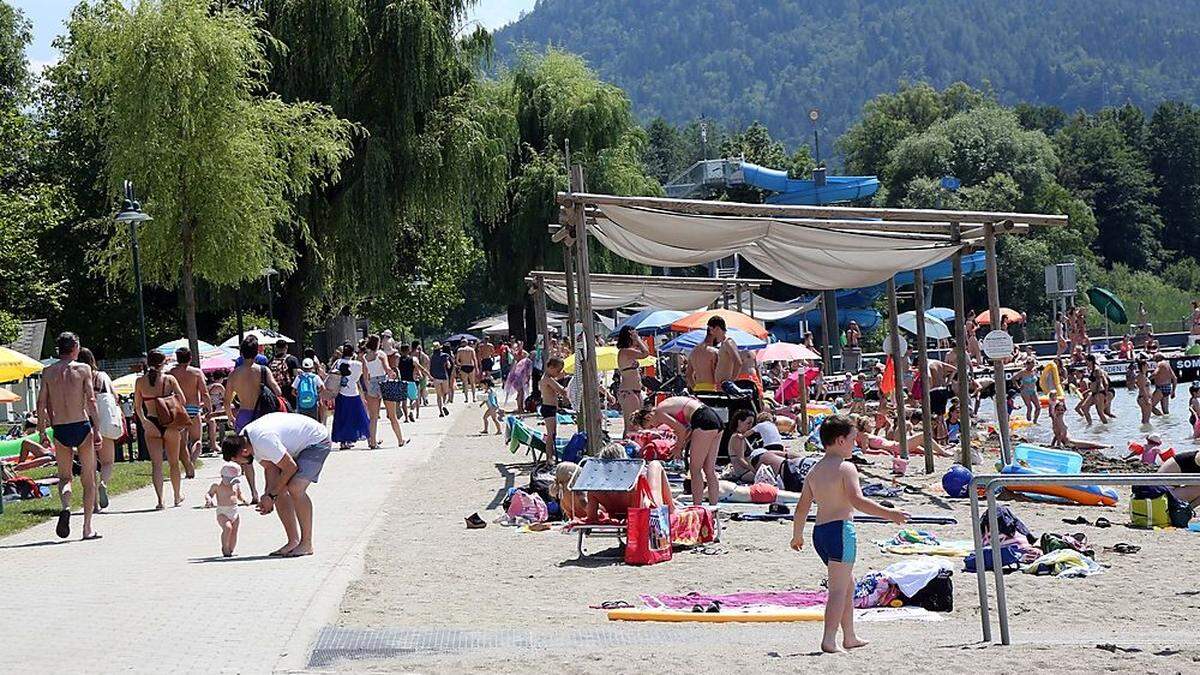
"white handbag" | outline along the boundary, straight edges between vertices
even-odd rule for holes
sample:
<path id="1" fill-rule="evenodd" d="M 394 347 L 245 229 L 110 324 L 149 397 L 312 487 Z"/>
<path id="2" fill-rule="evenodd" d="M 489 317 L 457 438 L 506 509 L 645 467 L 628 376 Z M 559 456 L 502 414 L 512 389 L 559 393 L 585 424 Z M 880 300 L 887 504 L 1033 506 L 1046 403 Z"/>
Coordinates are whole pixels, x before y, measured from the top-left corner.
<path id="1" fill-rule="evenodd" d="M 113 385 L 105 378 L 105 390 L 96 395 L 96 401 L 99 427 L 98 431 L 102 438 L 114 440 L 119 439 L 124 433 L 124 417 L 116 396 L 111 390 Z"/>

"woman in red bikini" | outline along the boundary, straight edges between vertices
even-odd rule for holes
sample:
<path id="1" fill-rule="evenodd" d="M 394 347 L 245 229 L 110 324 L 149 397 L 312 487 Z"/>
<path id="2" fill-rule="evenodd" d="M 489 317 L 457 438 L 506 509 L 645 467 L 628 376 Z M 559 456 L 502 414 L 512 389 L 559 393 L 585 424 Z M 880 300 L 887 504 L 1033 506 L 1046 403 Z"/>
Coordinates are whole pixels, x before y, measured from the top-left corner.
<path id="1" fill-rule="evenodd" d="M 693 504 L 700 505 L 704 494 L 703 487 L 706 482 L 709 503 L 715 506 L 719 500 L 719 488 L 716 461 L 724 425 L 716 412 L 696 399 L 682 396 L 674 396 L 666 399 L 653 408 L 644 408 L 633 415 L 630 424 L 634 430 L 653 428 L 664 424 L 671 428 L 678 439 L 672 455 L 680 458 L 685 446 L 690 446 L 689 463 Z"/>

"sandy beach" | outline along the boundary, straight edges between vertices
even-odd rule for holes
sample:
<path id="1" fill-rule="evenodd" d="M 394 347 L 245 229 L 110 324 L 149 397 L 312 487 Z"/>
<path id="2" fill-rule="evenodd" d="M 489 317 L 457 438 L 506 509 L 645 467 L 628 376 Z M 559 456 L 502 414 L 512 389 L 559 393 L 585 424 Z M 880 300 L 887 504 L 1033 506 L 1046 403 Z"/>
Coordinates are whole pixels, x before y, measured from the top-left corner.
<path id="1" fill-rule="evenodd" d="M 527 456 L 509 454 L 497 436 L 478 437 L 478 421 L 470 414 L 460 417 L 430 461 L 399 478 L 388 500 L 390 513 L 368 547 L 363 575 L 348 588 L 336 625 L 311 657 L 309 667 L 357 671 L 479 672 L 504 671 L 620 672 L 717 668 L 734 664 L 757 672 L 794 670 L 894 672 L 1013 672 L 1045 669 L 1200 672 L 1200 649 L 1194 641 L 1200 615 L 1200 591 L 1188 580 L 1200 566 L 1200 534 L 1179 530 L 1149 532 L 1128 528 L 1127 502 L 1116 508 L 1064 507 L 1010 501 L 1019 516 L 1036 531 L 1085 532 L 1106 568 L 1100 575 L 1078 580 L 1011 574 L 1007 580 L 1014 646 L 982 644 L 975 576 L 963 573 L 961 560 L 953 560 L 955 608 L 939 622 L 898 621 L 860 624 L 860 635 L 873 643 L 848 655 L 819 655 L 820 623 L 694 625 L 609 623 L 604 613 L 587 606 L 617 599 L 640 605 L 638 594 L 820 589 L 825 569 L 812 551 L 788 551 L 791 523 L 723 522 L 723 543 L 710 547 L 717 555 L 677 551 L 672 562 L 644 568 L 629 567 L 612 558 L 577 559 L 575 537 L 556 532 L 526 533 L 493 524 L 482 530 L 466 530 L 462 518 L 477 510 L 491 524 L 507 486 L 527 481 Z M 945 500 L 938 479 L 947 460 L 940 460 L 937 474 L 903 479 L 926 494 L 906 494 L 893 501 L 915 514 L 954 515 L 959 525 L 926 527 L 943 539 L 970 539 L 967 500 Z M 896 525 L 861 524 L 857 576 L 903 558 L 882 552 L 870 542 L 894 535 Z M 1106 529 L 1061 522 L 1076 515 L 1108 517 L 1116 525 Z M 1103 549 L 1122 541 L 1143 547 L 1137 554 L 1121 555 Z M 419 646 L 396 647 L 399 635 L 424 637 Z M 343 651 L 331 647 L 335 633 L 357 646 Z M 870 467 L 866 471 L 884 476 L 884 468 Z"/>

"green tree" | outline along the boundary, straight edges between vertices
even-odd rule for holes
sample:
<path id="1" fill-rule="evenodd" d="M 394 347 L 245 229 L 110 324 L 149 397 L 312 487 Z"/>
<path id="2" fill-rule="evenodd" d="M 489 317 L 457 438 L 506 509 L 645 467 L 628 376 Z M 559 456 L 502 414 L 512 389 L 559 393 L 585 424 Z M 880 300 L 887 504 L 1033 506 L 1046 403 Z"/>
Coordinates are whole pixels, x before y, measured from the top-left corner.
<path id="1" fill-rule="evenodd" d="M 1095 215 L 1098 231 L 1095 250 L 1109 262 L 1120 262 L 1139 269 L 1157 269 L 1161 263 L 1161 247 L 1158 237 L 1164 227 L 1154 202 L 1157 192 L 1144 155 L 1129 139 L 1142 135 L 1135 130 L 1136 122 L 1127 115 L 1109 112 L 1092 116 L 1078 114 L 1054 138 L 1062 162 L 1059 181 L 1087 202 Z"/>
<path id="2" fill-rule="evenodd" d="M 109 189 L 115 192 L 123 179 L 132 179 L 147 196 L 147 209 L 156 219 L 142 228 L 143 275 L 148 283 L 181 289 L 187 337 L 196 348 L 196 279 L 218 285 L 230 285 L 257 278 L 265 267 L 291 268 L 293 255 L 275 236 L 276 230 L 295 221 L 293 202 L 336 175 L 337 168 L 349 155 L 352 126 L 321 106 L 262 95 L 269 65 L 256 16 L 236 8 L 214 9 L 204 0 L 138 0 L 130 10 L 112 0 L 76 11 L 71 24 L 72 39 L 62 61 L 84 82 L 81 113 L 93 116 L 87 122 L 100 141 Z M 130 270 L 129 249 L 114 238 L 98 257 L 112 278 L 126 278 Z"/>
<path id="3" fill-rule="evenodd" d="M 1178 102 L 1160 104 L 1150 120 L 1148 139 L 1149 166 L 1159 189 L 1156 202 L 1164 223 L 1162 239 L 1165 248 L 1177 250 L 1189 257 L 1200 257 L 1200 107 Z"/>
<path id="4" fill-rule="evenodd" d="M 488 217 L 503 208 L 508 154 L 516 133 L 490 126 L 502 116 L 483 105 L 475 67 L 491 46 L 487 34 L 480 29 L 459 39 L 457 31 L 472 0 L 243 0 L 245 4 L 262 11 L 269 36 L 270 88 L 286 101 L 314 101 L 330 106 L 335 113 L 365 130 L 353 140 L 353 156 L 344 162 L 338 177 L 302 204 L 303 223 L 284 235 L 288 247 L 297 251 L 297 268 L 284 279 L 281 324 L 284 330 L 300 333 L 306 316 L 351 309 L 370 297 L 395 305 L 387 296 L 413 281 L 426 244 L 434 248 L 443 237 L 456 238 L 478 213 Z"/>

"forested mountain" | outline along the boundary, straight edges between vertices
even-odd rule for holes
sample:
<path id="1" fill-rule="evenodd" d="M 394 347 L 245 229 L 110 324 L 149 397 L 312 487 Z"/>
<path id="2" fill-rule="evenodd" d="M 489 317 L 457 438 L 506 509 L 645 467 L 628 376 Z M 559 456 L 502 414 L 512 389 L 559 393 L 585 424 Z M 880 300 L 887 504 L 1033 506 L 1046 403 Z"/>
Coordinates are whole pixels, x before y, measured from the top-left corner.
<path id="1" fill-rule="evenodd" d="M 1131 103 L 1148 110 L 1162 100 L 1200 101 L 1200 70 L 1194 61 L 1200 52 L 1200 16 L 1192 0 L 1159 0 L 1148 4 L 1123 0 L 955 0 L 756 0 L 749 2 L 719 0 L 540 0 L 534 11 L 494 36 L 500 63 L 509 63 L 522 43 L 541 48 L 549 44 L 583 55 L 602 77 L 626 90 L 644 121 L 660 115 L 678 124 L 705 115 L 724 125 L 742 128 L 754 120 L 765 122 L 775 136 L 791 144 L 811 137 L 807 109 L 821 108 L 821 131 L 831 141 L 858 119 L 864 103 L 879 93 L 893 91 L 900 81 L 928 81 L 939 89 L 960 80 L 977 87 L 992 88 L 1001 103 L 1031 102 L 1051 104 L 1070 111 Z"/>

